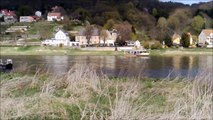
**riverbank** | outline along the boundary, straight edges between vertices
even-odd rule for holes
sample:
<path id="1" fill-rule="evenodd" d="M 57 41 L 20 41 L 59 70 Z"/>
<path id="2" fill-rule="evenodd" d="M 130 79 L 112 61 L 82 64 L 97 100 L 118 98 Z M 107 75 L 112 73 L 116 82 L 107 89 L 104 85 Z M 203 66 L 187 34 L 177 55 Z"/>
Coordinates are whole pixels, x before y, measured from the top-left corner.
<path id="1" fill-rule="evenodd" d="M 98 76 L 92 66 L 78 64 L 64 75 L 60 76 L 51 75 L 44 71 L 38 71 L 34 74 L 27 73 L 27 68 L 24 67 L 14 71 L 13 73 L 2 74 L 1 77 L 1 100 L 0 98 L 1 119 L 95 119 L 110 119 L 115 120 L 120 119 L 122 120 L 139 119 L 211 119 L 212 115 L 212 110 L 213 104 L 212 100 L 213 94 L 212 88 L 213 82 L 211 73 L 207 72 L 203 72 L 194 79 L 185 78 L 181 79 L 177 78 L 173 79 L 166 78 L 161 80 L 145 78 L 108 78 L 106 75 Z"/>
<path id="2" fill-rule="evenodd" d="M 1 52 L 0 53 L 2 55 L 106 55 L 108 56 L 113 55 L 118 56 L 123 55 L 123 52 L 115 51 L 109 51 L 91 50 L 87 50 L 76 48 L 68 48 L 50 47 L 32 46 L 27 46 L 25 47 L 0 47 Z M 151 50 L 150 51 L 150 55 L 213 55 L 213 49 L 199 48 L 194 48 L 174 49 L 168 48 L 170 49 Z"/>

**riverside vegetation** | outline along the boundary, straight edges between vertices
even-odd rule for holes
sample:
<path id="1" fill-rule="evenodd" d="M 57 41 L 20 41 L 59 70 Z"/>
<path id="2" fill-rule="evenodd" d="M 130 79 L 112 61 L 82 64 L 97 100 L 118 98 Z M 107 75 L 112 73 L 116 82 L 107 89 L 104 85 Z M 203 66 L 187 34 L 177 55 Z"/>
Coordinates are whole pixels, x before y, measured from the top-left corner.
<path id="1" fill-rule="evenodd" d="M 57 47 L 51 47 L 45 46 L 47 47 L 33 46 L 1 46 L 0 45 L 1 55 L 123 55 L 123 52 L 116 51 L 101 51 L 91 50 L 93 51 L 87 50 L 81 50 L 80 48 L 62 47 L 63 48 Z M 203 55 L 201 54 L 209 55 L 213 55 L 213 53 L 212 49 L 200 48 L 186 48 L 182 49 L 174 48 L 169 48 L 165 49 L 155 49 L 150 51 L 150 55 Z"/>
<path id="2" fill-rule="evenodd" d="M 55 119 L 90 120 L 106 120 L 104 119 L 116 120 L 120 119 L 125 120 L 129 120 L 136 119 L 140 120 L 145 119 L 149 120 L 154 119 L 204 119 L 208 120 L 212 119 L 213 97 L 213 83 L 211 70 L 204 71 L 194 78 L 174 78 L 176 79 L 167 78 L 159 80 L 155 79 L 139 77 L 129 78 L 110 78 L 104 75 L 97 74 L 93 67 L 93 66 L 77 64 L 69 70 L 66 74 L 58 76 L 38 69 L 35 74 L 29 73 L 28 74 L 26 64 L 10 73 L 1 73 L 1 99 L 0 103 L 1 115 L 1 119 L 15 119 L 19 120 L 30 119 L 38 120 L 43 119 Z"/>

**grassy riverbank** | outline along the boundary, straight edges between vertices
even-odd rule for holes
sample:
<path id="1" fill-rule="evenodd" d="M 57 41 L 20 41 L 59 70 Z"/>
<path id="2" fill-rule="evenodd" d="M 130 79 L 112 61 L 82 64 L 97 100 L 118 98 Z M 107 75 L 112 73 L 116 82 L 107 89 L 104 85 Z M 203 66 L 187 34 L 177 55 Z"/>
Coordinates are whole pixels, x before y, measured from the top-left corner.
<path id="1" fill-rule="evenodd" d="M 25 47 L 0 47 L 1 51 L 1 55 L 122 55 L 123 53 L 124 52 L 107 51 L 89 51 L 76 49 L 70 48 L 66 48 L 52 47 L 48 47 L 32 46 L 27 46 Z"/>
<path id="2" fill-rule="evenodd" d="M 144 78 L 109 78 L 103 75 L 98 76 L 92 66 L 84 65 L 75 65 L 67 74 L 60 76 L 51 75 L 43 71 L 38 71 L 34 74 L 28 74 L 25 67 L 17 69 L 13 73 L 1 74 L 1 107 L 1 119 L 32 119 L 36 120 L 45 119 L 71 119 L 75 120 L 84 119 L 100 120 L 109 119 L 113 120 L 148 119 L 211 119 L 212 115 L 213 99 L 213 88 L 212 74 L 207 71 L 199 75 L 194 79 L 185 78 L 181 79 L 178 78 L 172 79 L 167 78 L 159 80 Z"/>
<path id="3" fill-rule="evenodd" d="M 25 47 L 0 47 L 1 52 L 0 50 L 1 55 L 123 55 L 123 52 L 107 51 L 83 50 L 76 49 L 70 48 L 49 47 L 31 46 L 27 46 Z M 152 55 L 213 55 L 213 49 L 200 48 L 176 49 L 171 49 L 171 48 L 169 49 L 151 50 L 150 53 Z"/>

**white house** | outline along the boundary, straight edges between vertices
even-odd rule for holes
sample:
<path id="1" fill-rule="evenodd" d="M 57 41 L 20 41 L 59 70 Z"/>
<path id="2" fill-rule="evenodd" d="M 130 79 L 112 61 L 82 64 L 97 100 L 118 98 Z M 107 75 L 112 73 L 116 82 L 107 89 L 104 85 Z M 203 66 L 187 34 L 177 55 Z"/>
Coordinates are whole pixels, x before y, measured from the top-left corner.
<path id="1" fill-rule="evenodd" d="M 53 20 L 60 21 L 61 21 L 65 18 L 60 14 L 62 13 L 56 12 L 49 12 L 47 16 L 47 21 L 55 21 Z"/>
<path id="2" fill-rule="evenodd" d="M 55 37 L 51 39 L 49 39 L 42 41 L 42 45 L 59 46 L 70 46 L 70 39 L 68 35 L 66 34 L 68 33 L 66 33 L 61 30 L 59 30 L 55 35 Z"/>
<path id="3" fill-rule="evenodd" d="M 198 39 L 198 44 L 201 45 L 205 45 L 206 42 L 208 45 L 213 45 L 213 29 L 205 29 L 203 30 L 202 31 L 199 36 Z"/>

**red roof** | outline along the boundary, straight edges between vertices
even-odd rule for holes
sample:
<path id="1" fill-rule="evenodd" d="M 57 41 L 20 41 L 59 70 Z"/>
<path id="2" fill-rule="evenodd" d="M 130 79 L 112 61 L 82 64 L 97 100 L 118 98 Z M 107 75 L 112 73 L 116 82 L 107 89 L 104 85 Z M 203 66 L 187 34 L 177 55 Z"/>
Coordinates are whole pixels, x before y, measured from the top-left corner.
<path id="1" fill-rule="evenodd" d="M 51 12 L 47 14 L 49 15 L 47 16 L 54 16 L 61 17 L 61 13 Z"/>
<path id="2" fill-rule="evenodd" d="M 4 10 L 1 10 L 1 13 L 6 16 L 16 16 L 16 14 L 12 11 L 6 9 L 2 9 Z"/>

